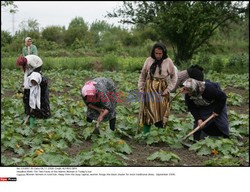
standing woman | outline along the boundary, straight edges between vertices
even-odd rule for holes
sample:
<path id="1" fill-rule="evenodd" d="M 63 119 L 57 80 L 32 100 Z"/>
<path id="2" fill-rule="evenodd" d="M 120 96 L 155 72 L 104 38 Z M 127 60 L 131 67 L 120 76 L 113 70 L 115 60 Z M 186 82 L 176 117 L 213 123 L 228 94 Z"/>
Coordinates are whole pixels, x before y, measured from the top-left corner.
<path id="1" fill-rule="evenodd" d="M 152 124 L 160 128 L 164 128 L 167 122 L 170 112 L 170 108 L 169 103 L 170 97 L 170 93 L 175 86 L 177 79 L 177 75 L 174 64 L 173 64 L 172 60 L 168 57 L 167 52 L 166 46 L 162 43 L 158 42 L 153 47 L 151 52 L 151 56 L 147 58 L 141 71 L 138 83 L 138 89 L 142 96 L 143 94 L 143 101 L 141 102 L 140 113 L 139 121 L 144 125 L 143 130 L 144 128 L 144 133 L 148 133 Z"/>
<path id="2" fill-rule="evenodd" d="M 23 56 L 32 55 L 38 55 L 37 47 L 36 46 L 32 44 L 32 39 L 30 37 L 26 37 L 25 40 L 25 45 L 22 50 L 22 54 Z"/>

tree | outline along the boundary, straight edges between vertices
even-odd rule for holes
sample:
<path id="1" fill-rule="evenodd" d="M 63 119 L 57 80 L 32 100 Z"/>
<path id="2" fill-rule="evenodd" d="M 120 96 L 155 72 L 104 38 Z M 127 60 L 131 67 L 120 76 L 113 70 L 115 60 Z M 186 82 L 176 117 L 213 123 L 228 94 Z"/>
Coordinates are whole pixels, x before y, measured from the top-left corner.
<path id="1" fill-rule="evenodd" d="M 1 29 L 1 46 L 3 47 L 11 43 L 12 42 L 12 38 L 10 33 L 7 31 L 2 31 Z"/>
<path id="2" fill-rule="evenodd" d="M 27 32 L 35 31 L 39 31 L 39 24 L 36 19 L 33 19 L 31 18 L 26 21 L 25 20 L 23 21 L 19 24 L 19 29 L 20 27 L 21 31 L 29 31 Z"/>
<path id="3" fill-rule="evenodd" d="M 107 17 L 121 17 L 123 18 L 119 21 L 124 24 L 145 25 L 152 25 L 158 31 L 162 41 L 165 42 L 169 40 L 173 48 L 175 59 L 175 63 L 178 65 L 183 62 L 187 62 L 192 59 L 192 57 L 202 46 L 208 42 L 209 38 L 215 34 L 218 27 L 227 27 L 230 22 L 236 22 L 239 17 L 239 14 L 245 10 L 242 6 L 242 2 L 222 1 L 148 1 L 137 1 L 133 2 L 129 1 L 124 1 L 123 6 L 119 8 L 112 13 L 108 13 Z"/>
<path id="4" fill-rule="evenodd" d="M 42 37 L 48 41 L 55 42 L 59 44 L 63 44 L 64 38 L 65 28 L 60 26 L 50 26 L 43 29 L 42 33 Z"/>
<path id="5" fill-rule="evenodd" d="M 76 40 L 78 41 L 82 41 L 82 42 L 86 40 L 87 39 L 89 34 L 88 30 L 88 26 L 87 25 L 84 21 L 82 17 L 75 17 L 70 23 L 65 35 L 65 40 L 67 45 L 72 45 Z"/>
<path id="6" fill-rule="evenodd" d="M 98 47 L 101 40 L 103 37 L 104 33 L 108 31 L 111 27 L 106 21 L 103 21 L 97 20 L 91 24 L 90 28 L 90 32 L 92 36 L 94 44 Z"/>
<path id="7" fill-rule="evenodd" d="M 16 34 L 17 36 L 21 36 L 23 39 L 27 37 L 28 36 L 29 36 L 33 39 L 39 39 L 40 37 L 39 28 L 39 24 L 36 19 L 34 19 L 30 18 L 30 19 L 22 21 L 19 25 L 20 30 Z"/>
<path id="8" fill-rule="evenodd" d="M 17 5 L 14 4 L 14 1 L 1 1 L 1 8 L 4 7 L 10 7 L 9 12 L 12 13 L 16 13 L 17 9 Z"/>

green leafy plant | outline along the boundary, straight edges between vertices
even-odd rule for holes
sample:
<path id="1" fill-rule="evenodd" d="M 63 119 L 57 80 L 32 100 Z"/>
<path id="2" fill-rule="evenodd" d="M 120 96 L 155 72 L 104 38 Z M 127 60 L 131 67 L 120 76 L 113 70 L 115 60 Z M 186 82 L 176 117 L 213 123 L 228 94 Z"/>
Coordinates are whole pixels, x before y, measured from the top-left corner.
<path id="1" fill-rule="evenodd" d="M 227 94 L 227 104 L 230 106 L 241 106 L 243 102 L 243 99 L 241 95 L 234 93 L 231 92 Z"/>
<path id="2" fill-rule="evenodd" d="M 238 146 L 241 144 L 237 143 L 237 141 L 223 138 L 219 139 L 220 138 L 212 138 L 206 137 L 204 140 L 198 141 L 189 148 L 189 150 L 197 152 L 197 154 L 201 156 L 206 155 L 227 155 L 238 156 L 239 154 L 239 150 Z"/>
<path id="3" fill-rule="evenodd" d="M 224 156 L 222 157 L 218 157 L 208 160 L 204 161 L 203 164 L 205 166 L 238 166 L 242 165 L 239 159 L 238 159 L 234 157 L 228 156 Z"/>
<path id="4" fill-rule="evenodd" d="M 178 163 L 180 161 L 180 157 L 177 155 L 171 152 L 167 151 L 159 150 L 161 151 L 158 151 L 154 153 L 147 158 L 147 160 L 153 161 L 154 160 L 158 160 L 164 162 L 171 162 Z"/>

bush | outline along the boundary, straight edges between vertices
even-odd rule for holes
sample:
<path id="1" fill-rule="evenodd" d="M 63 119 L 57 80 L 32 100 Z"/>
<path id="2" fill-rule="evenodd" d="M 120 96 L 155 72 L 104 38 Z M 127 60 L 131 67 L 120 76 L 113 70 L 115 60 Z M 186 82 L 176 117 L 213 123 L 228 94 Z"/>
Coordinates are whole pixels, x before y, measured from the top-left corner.
<path id="1" fill-rule="evenodd" d="M 234 55 L 230 57 L 228 62 L 226 66 L 227 67 L 227 71 L 229 72 L 238 73 L 244 73 L 248 71 L 249 63 L 248 59 L 248 55 L 243 53 L 241 54 Z"/>
<path id="2" fill-rule="evenodd" d="M 213 70 L 219 73 L 222 72 L 223 68 L 224 70 L 224 63 L 221 57 L 216 57 L 213 62 L 213 63 L 212 67 L 213 65 Z"/>
<path id="3" fill-rule="evenodd" d="M 118 57 L 116 55 L 112 54 L 109 54 L 105 56 L 104 57 L 101 62 L 102 62 L 102 64 L 103 68 L 110 71 L 117 70 L 121 68 L 119 65 Z"/>

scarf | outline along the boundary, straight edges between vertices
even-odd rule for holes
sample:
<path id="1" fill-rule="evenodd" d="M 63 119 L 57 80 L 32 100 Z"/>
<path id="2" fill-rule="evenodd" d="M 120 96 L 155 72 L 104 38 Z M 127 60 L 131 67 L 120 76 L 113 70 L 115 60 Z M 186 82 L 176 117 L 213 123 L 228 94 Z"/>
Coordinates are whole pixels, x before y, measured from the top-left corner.
<path id="1" fill-rule="evenodd" d="M 25 40 L 25 44 L 27 48 L 27 52 L 29 56 L 31 52 L 31 50 L 30 46 L 28 46 L 28 41 L 32 39 L 30 37 L 26 37 Z"/>
<path id="2" fill-rule="evenodd" d="M 200 81 L 190 78 L 189 78 L 183 83 L 184 87 L 188 88 L 190 92 L 193 97 L 198 97 L 202 95 L 205 89 L 205 83 L 204 81 Z"/>
<path id="3" fill-rule="evenodd" d="M 202 95 L 205 89 L 205 83 L 204 81 L 200 81 L 190 78 L 189 78 L 182 84 L 187 88 L 188 88 L 191 93 L 190 99 L 196 104 L 194 105 L 201 106 L 207 106 L 214 102 L 215 101 L 209 101 L 203 98 Z"/>
<path id="4" fill-rule="evenodd" d="M 41 74 L 36 72 L 32 72 L 30 76 L 28 76 L 28 82 L 30 89 L 30 91 L 29 104 L 32 109 L 36 109 L 36 105 L 37 106 L 39 110 L 41 106 L 40 100 L 41 98 L 41 89 L 40 84 L 42 80 L 42 78 Z M 31 82 L 31 80 L 33 80 L 37 82 L 37 85 L 33 85 Z"/>
<path id="5" fill-rule="evenodd" d="M 96 89 L 94 85 L 98 83 L 91 81 L 87 81 L 84 85 L 82 89 L 82 94 L 84 98 L 86 95 L 95 95 L 96 93 Z"/>
<path id="6" fill-rule="evenodd" d="M 153 78 L 157 65 L 159 68 L 159 74 L 161 74 L 161 69 L 163 60 L 167 58 L 168 58 L 166 46 L 162 43 L 158 42 L 160 43 L 156 43 L 153 47 L 151 53 L 151 57 L 155 60 L 151 66 L 150 69 L 150 75 L 151 79 Z M 163 51 L 163 55 L 161 59 L 159 60 L 156 59 L 155 54 L 155 50 L 156 48 L 161 49 Z"/>

